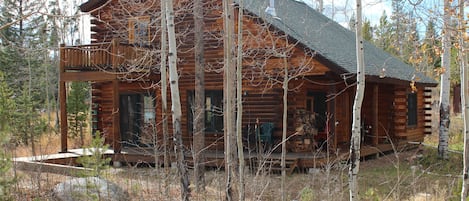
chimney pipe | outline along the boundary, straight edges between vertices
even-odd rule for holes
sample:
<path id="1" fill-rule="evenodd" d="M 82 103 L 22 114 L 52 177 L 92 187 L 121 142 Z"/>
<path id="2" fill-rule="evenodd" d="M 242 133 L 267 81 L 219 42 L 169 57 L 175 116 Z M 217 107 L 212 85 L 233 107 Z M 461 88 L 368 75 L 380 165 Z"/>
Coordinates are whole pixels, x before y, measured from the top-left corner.
<path id="1" fill-rule="evenodd" d="M 268 6 L 265 11 L 268 15 L 269 14 L 275 18 L 276 16 L 277 18 L 275 7 L 275 0 L 270 0 L 269 6 Z"/>

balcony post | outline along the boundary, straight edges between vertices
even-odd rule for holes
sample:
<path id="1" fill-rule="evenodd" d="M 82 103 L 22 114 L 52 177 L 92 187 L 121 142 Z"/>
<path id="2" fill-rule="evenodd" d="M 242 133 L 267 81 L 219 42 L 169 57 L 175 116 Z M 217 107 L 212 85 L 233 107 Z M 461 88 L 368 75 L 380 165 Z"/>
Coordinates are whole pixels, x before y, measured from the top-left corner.
<path id="1" fill-rule="evenodd" d="M 379 144 L 379 103 L 379 87 L 376 83 L 373 88 L 373 107 L 373 124 L 372 131 L 374 136 L 373 141 L 373 145 L 376 146 Z"/>
<path id="2" fill-rule="evenodd" d="M 111 63 L 113 71 L 117 71 L 117 69 L 119 62 L 119 50 L 118 48 L 119 44 L 119 40 L 117 39 L 112 39 L 111 44 Z"/>
<path id="3" fill-rule="evenodd" d="M 67 139 L 68 135 L 68 127 L 67 116 L 66 101 L 67 97 L 66 96 L 66 84 L 64 79 L 62 76 L 65 71 L 65 59 L 67 59 L 66 55 L 65 54 L 65 45 L 61 43 L 60 47 L 60 51 L 59 72 L 59 92 L 60 114 L 60 120 L 61 142 L 61 152 L 64 152 L 63 153 L 68 151 Z"/>
<path id="4" fill-rule="evenodd" d="M 120 97 L 119 88 L 119 81 L 117 77 L 112 81 L 113 101 L 113 112 L 112 116 L 113 128 L 113 132 L 112 136 L 113 136 L 112 144 L 114 151 L 114 153 L 120 153 L 121 151 L 121 147 L 120 140 L 121 142 L 120 129 L 120 122 L 119 101 Z M 112 63 L 112 67 L 113 71 L 117 71 L 118 64 L 119 54 L 118 48 L 119 42 L 117 39 L 113 39 L 111 43 L 111 52 L 112 60 L 111 58 Z"/>

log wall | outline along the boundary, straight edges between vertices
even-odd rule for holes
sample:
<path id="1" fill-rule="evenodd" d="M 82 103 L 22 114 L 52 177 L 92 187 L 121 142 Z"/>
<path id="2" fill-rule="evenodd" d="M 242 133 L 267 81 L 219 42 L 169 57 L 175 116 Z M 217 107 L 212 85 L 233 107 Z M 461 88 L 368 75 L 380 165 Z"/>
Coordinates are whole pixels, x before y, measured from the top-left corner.
<path id="1" fill-rule="evenodd" d="M 283 33 L 266 24 L 260 18 L 248 15 L 243 18 L 244 53 L 243 68 L 243 129 L 253 125 L 258 120 L 262 122 L 274 122 L 274 136 L 277 140 L 281 138 L 282 122 L 282 68 L 287 64 L 292 75 L 302 75 L 290 82 L 288 124 L 288 136 L 294 131 L 294 111 L 305 107 L 306 95 L 309 91 L 326 93 L 331 98 L 327 104 L 327 112 L 332 115 L 332 132 L 335 145 L 347 144 L 350 138 L 352 107 L 355 87 L 345 88 L 337 75 L 331 75 L 328 67 L 314 59 L 314 54 L 304 49 Z M 365 123 L 373 125 L 379 138 L 378 142 L 383 143 L 386 135 L 408 140 L 423 140 L 424 114 L 423 89 L 418 91 L 418 125 L 414 127 L 407 127 L 406 95 L 409 87 L 386 84 L 369 84 L 366 89 L 364 104 L 363 116 Z M 122 42 L 129 42 L 129 20 L 150 16 L 149 43 L 141 46 L 157 53 L 151 55 L 158 60 L 159 54 L 159 2 L 155 1 L 152 5 L 136 6 L 126 5 L 120 1 L 114 0 L 110 3 L 91 14 L 95 17 L 91 20 L 93 27 L 92 40 L 97 43 L 109 42 L 117 38 Z M 183 138 L 185 145 L 190 147 L 192 136 L 188 128 L 188 93 L 194 90 L 194 53 L 193 18 L 188 1 L 178 1 L 176 5 L 176 26 L 178 42 L 178 67 L 180 75 L 179 85 L 183 116 L 182 120 Z M 221 13 L 221 1 L 207 0 L 204 21 L 205 63 L 206 61 L 205 90 L 223 90 L 223 39 L 223 23 Z M 112 81 L 93 83 L 93 121 L 93 127 L 105 134 L 107 143 L 112 144 L 113 140 L 119 138 L 113 131 L 116 126 L 113 117 L 119 113 L 113 109 L 114 94 Z M 158 89 L 159 75 L 146 79 L 151 82 L 131 81 L 126 77 L 119 76 L 118 93 L 154 91 L 157 101 L 160 93 Z M 210 145 L 212 149 L 223 150 L 223 133 L 206 133 L 206 145 Z M 161 122 L 161 107 L 158 100 L 156 106 L 156 125 Z M 159 72 L 159 66 L 155 65 L 151 72 Z M 315 81 L 314 83 L 303 80 L 304 76 Z M 288 55 L 289 59 L 284 59 L 281 55 Z M 156 133 L 161 134 L 159 127 Z"/>

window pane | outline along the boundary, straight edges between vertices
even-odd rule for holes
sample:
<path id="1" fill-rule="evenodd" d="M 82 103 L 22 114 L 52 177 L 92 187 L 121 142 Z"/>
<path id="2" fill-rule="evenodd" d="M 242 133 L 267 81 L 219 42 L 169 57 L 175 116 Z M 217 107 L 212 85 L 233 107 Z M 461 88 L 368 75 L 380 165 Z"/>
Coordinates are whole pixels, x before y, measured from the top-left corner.
<path id="1" fill-rule="evenodd" d="M 223 132 L 223 110 L 222 106 L 223 96 L 223 91 L 205 91 L 205 131 L 210 132 Z M 189 110 L 187 115 L 188 119 L 188 123 L 187 124 L 189 133 L 192 133 L 193 129 L 193 113 L 192 115 L 193 110 L 194 100 L 193 101 L 194 95 L 194 91 L 188 91 L 188 108 Z"/>
<path id="2" fill-rule="evenodd" d="M 141 45 L 147 45 L 149 44 L 150 36 L 150 17 L 148 16 L 141 16 L 143 17 L 138 17 L 129 19 L 129 43 Z"/>
<path id="3" fill-rule="evenodd" d="M 410 93 L 409 95 L 408 93 L 407 106 L 407 125 L 411 126 L 416 125 L 417 125 L 417 95 L 414 93 Z"/>
<path id="4" fill-rule="evenodd" d="M 154 123 L 155 119 L 155 106 L 154 101 L 152 96 L 144 96 L 144 122 L 147 123 Z"/>

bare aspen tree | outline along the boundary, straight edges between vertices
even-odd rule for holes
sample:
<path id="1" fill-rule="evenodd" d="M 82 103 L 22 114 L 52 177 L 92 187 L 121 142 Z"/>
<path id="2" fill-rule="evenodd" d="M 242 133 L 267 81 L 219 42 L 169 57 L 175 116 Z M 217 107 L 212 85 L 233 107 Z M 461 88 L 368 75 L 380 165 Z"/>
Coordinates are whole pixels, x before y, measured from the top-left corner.
<path id="1" fill-rule="evenodd" d="M 443 28 L 442 33 L 442 47 L 443 51 L 442 56 L 442 73 L 440 77 L 440 102 L 439 109 L 440 113 L 439 132 L 438 157 L 445 159 L 449 158 L 448 157 L 448 144 L 449 136 L 450 114 L 450 79 L 451 47 L 451 43 L 450 39 L 451 35 L 450 24 L 451 17 L 450 4 L 449 0 L 444 0 Z"/>
<path id="2" fill-rule="evenodd" d="M 286 191 L 285 187 L 286 173 L 286 142 L 287 128 L 288 106 L 288 84 L 289 80 L 288 73 L 288 65 L 287 58 L 285 57 L 283 58 L 284 62 L 284 74 L 282 86 L 283 90 L 283 113 L 282 122 L 283 126 L 282 133 L 282 143 L 281 164 L 282 173 L 281 182 L 281 194 L 282 201 L 286 201 Z"/>
<path id="3" fill-rule="evenodd" d="M 357 19 L 355 29 L 356 27 L 356 45 L 357 67 L 357 84 L 356 93 L 353 106 L 352 134 L 350 141 L 350 153 L 349 182 L 349 197 L 351 201 L 359 199 L 358 194 L 359 194 L 358 183 L 358 176 L 360 161 L 360 154 L 361 132 L 361 109 L 364 95 L 365 87 L 365 76 L 364 55 L 364 51 L 362 33 L 362 7 L 361 0 L 356 0 L 356 7 Z"/>
<path id="4" fill-rule="evenodd" d="M 466 28 L 465 29 L 466 23 L 464 15 L 464 0 L 459 0 L 459 11 L 458 15 L 459 29 L 459 54 L 461 85 L 461 101 L 462 115 L 464 124 L 464 128 L 463 132 L 464 136 L 464 143 L 463 166 L 463 179 L 461 195 L 461 201 L 465 201 L 468 196 L 469 186 L 469 96 L 469 86 L 466 84 L 469 80 L 469 75 L 467 59 L 466 52 L 465 40 Z"/>
<path id="5" fill-rule="evenodd" d="M 288 109 L 288 93 L 295 89 L 290 89 L 290 81 L 302 80 L 303 76 L 308 75 L 314 68 L 313 59 L 315 55 L 314 52 L 307 51 L 298 55 L 298 42 L 290 43 L 288 35 L 272 28 L 270 24 L 266 22 L 256 25 L 258 32 L 254 33 L 250 32 L 246 33 L 244 43 L 249 44 L 249 48 L 243 53 L 243 58 L 247 65 L 243 68 L 247 71 L 244 76 L 246 80 L 251 80 L 250 84 L 254 86 L 263 86 L 265 91 L 269 91 L 276 85 L 281 86 L 282 90 L 283 117 L 282 126 L 282 141 L 277 144 L 273 144 L 273 147 L 266 146 L 266 148 L 276 148 L 281 146 L 282 152 L 280 160 L 280 167 L 282 172 L 281 183 L 281 187 L 280 191 L 282 200 L 287 200 L 286 170 L 286 151 L 288 132 L 287 134 L 288 126 L 287 118 L 289 114 Z M 270 154 L 272 150 L 267 149 L 265 153 L 259 152 L 259 170 L 268 169 L 267 159 L 263 156 Z M 269 5 L 265 12 L 276 20 L 281 19 L 276 13 L 274 1 L 270 1 Z M 264 146 L 261 142 L 255 146 Z"/>
<path id="6" fill-rule="evenodd" d="M 173 136 L 173 140 L 175 145 L 176 156 L 178 173 L 179 173 L 181 190 L 181 200 L 189 200 L 190 193 L 189 184 L 188 173 L 186 167 L 184 156 L 184 146 L 182 141 L 181 118 L 182 114 L 181 107 L 179 89 L 177 66 L 177 55 L 176 40 L 174 20 L 173 0 L 168 0 L 165 7 L 168 39 L 168 48 L 169 74 L 171 95 L 172 107 Z"/>
<path id="7" fill-rule="evenodd" d="M 230 0 L 223 0 L 224 34 L 224 92 L 223 96 L 224 118 L 224 124 L 225 160 L 226 188 L 225 186 L 226 200 L 233 200 L 233 182 L 235 171 L 236 138 L 236 134 L 234 125 L 235 115 L 235 95 L 234 97 L 235 90 L 235 84 L 234 47 L 234 13 L 233 2 Z"/>
<path id="8" fill-rule="evenodd" d="M 204 51 L 203 30 L 204 26 L 203 5 L 202 0 L 195 0 L 193 9 L 195 45 L 194 49 L 195 55 L 195 95 L 194 104 L 195 106 L 193 120 L 193 138 L 194 174 L 196 189 L 199 192 L 203 191 L 205 187 L 204 171 L 205 167 L 203 164 L 204 162 L 204 155 L 203 151 L 205 147 L 205 139 L 204 135 L 205 125 L 205 111 L 204 103 L 205 99 L 204 76 L 205 76 L 204 69 Z"/>
<path id="9" fill-rule="evenodd" d="M 163 10 L 166 6 L 166 1 L 160 1 L 161 11 L 161 23 L 160 27 L 161 31 L 161 55 L 160 74 L 161 96 L 162 118 L 163 149 L 163 159 L 165 173 L 165 177 L 164 181 L 165 183 L 165 192 L 166 196 L 169 196 L 169 181 L 168 177 L 170 173 L 170 161 L 168 144 L 169 140 L 168 118 L 167 97 L 167 66 L 166 68 L 167 62 L 167 53 L 166 55 L 167 49 L 166 14 Z"/>
<path id="10" fill-rule="evenodd" d="M 239 201 L 245 201 L 245 191 L 244 168 L 245 164 L 244 161 L 244 157 L 242 137 L 242 116 L 243 112 L 242 95 L 242 71 L 243 65 L 242 67 L 243 55 L 243 17 L 244 13 L 243 12 L 243 0 L 240 0 L 238 4 L 238 18 L 237 47 L 237 53 L 236 57 L 237 61 L 236 76 L 236 99 L 237 111 L 236 124 L 237 142 L 239 163 L 239 185 L 238 189 L 239 195 Z"/>

